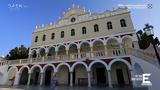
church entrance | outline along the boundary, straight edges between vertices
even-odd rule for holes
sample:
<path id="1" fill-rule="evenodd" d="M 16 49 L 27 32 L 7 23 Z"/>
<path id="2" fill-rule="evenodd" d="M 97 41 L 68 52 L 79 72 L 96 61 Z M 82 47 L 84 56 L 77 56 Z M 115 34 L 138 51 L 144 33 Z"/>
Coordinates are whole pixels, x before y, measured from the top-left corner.
<path id="1" fill-rule="evenodd" d="M 50 65 L 49 68 L 48 66 L 45 72 L 45 85 L 50 85 L 51 81 L 51 77 L 53 69 Z"/>
<path id="2" fill-rule="evenodd" d="M 102 85 L 106 83 L 106 79 L 105 68 L 96 68 L 97 79 L 97 83 L 98 85 Z"/>
<path id="3" fill-rule="evenodd" d="M 118 83 L 119 86 L 121 86 L 125 84 L 124 82 L 124 78 L 122 69 L 117 69 L 116 71 Z"/>

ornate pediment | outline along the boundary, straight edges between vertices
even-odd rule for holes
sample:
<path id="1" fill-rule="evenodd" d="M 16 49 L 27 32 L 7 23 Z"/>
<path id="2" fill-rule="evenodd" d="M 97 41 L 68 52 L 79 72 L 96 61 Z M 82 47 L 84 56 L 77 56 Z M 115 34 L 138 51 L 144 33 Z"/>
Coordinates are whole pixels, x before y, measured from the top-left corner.
<path id="1" fill-rule="evenodd" d="M 73 8 L 69 9 L 69 11 L 63 14 L 65 15 L 61 18 L 63 19 L 67 19 L 73 16 L 78 16 L 83 15 L 89 13 L 84 10 L 86 9 L 82 9 L 77 7 L 71 7 Z"/>

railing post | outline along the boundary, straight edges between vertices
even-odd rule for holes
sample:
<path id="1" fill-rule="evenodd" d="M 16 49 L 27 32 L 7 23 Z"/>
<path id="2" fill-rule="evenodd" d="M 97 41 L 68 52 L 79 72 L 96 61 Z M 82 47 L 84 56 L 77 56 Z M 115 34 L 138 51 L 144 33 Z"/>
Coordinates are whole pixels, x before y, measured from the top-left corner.
<path id="1" fill-rule="evenodd" d="M 22 64 L 22 60 L 20 58 L 19 64 Z"/>
<path id="2" fill-rule="evenodd" d="M 32 59 L 34 58 L 30 58 L 30 63 L 32 63 Z"/>
<path id="3" fill-rule="evenodd" d="M 80 47 L 79 49 L 78 47 L 78 57 L 80 60 L 81 56 Z"/>
<path id="4" fill-rule="evenodd" d="M 93 47 L 90 47 L 91 53 L 91 57 L 94 57 L 93 51 Z"/>
<path id="5" fill-rule="evenodd" d="M 45 56 L 42 57 L 42 62 L 44 62 Z"/>
<path id="6" fill-rule="evenodd" d="M 105 52 L 105 56 L 108 56 L 107 53 L 108 55 L 108 51 L 106 45 L 104 45 Z"/>

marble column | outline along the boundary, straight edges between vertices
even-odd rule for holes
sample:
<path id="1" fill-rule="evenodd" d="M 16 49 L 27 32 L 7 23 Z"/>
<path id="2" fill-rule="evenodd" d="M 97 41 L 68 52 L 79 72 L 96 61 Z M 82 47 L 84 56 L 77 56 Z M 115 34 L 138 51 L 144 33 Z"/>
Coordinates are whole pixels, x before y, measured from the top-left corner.
<path id="1" fill-rule="evenodd" d="M 70 72 L 70 85 L 72 88 L 73 84 L 73 72 Z"/>
<path id="2" fill-rule="evenodd" d="M 40 85 L 44 85 L 43 84 L 44 73 L 41 73 L 40 84 Z"/>
<path id="3" fill-rule="evenodd" d="M 88 87 L 91 87 L 91 74 L 90 76 L 91 72 L 89 70 L 88 73 Z"/>
<path id="4" fill-rule="evenodd" d="M 111 70 L 107 71 L 108 75 L 108 79 L 109 87 L 112 88 L 113 87 L 112 84 L 111 75 L 111 71 L 109 71 Z"/>
<path id="5" fill-rule="evenodd" d="M 31 75 L 33 74 L 29 73 L 27 85 L 29 86 L 30 85 Z"/>

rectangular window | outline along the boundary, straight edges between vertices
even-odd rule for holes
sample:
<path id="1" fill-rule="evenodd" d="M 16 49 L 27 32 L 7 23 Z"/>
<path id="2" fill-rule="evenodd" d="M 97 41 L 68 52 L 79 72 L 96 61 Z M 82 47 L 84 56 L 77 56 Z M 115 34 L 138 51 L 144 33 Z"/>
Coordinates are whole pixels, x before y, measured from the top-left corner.
<path id="1" fill-rule="evenodd" d="M 56 38 L 55 37 L 55 33 L 52 33 L 51 38 L 52 39 Z"/>
<path id="2" fill-rule="evenodd" d="M 94 32 L 99 32 L 99 27 L 96 23 L 94 26 Z"/>
<path id="3" fill-rule="evenodd" d="M 71 36 L 75 36 L 75 30 L 73 28 L 71 31 Z"/>
<path id="4" fill-rule="evenodd" d="M 35 42 L 38 42 L 38 36 L 35 37 Z"/>
<path id="5" fill-rule="evenodd" d="M 42 41 L 45 41 L 46 37 L 46 35 L 43 35 L 43 37 Z"/>
<path id="6" fill-rule="evenodd" d="M 107 26 L 108 30 L 112 29 L 112 22 L 107 22 Z"/>
<path id="7" fill-rule="evenodd" d="M 82 30 L 82 34 L 86 34 L 86 27 L 83 27 Z"/>
<path id="8" fill-rule="evenodd" d="M 64 38 L 64 31 L 61 31 L 61 38 Z"/>

